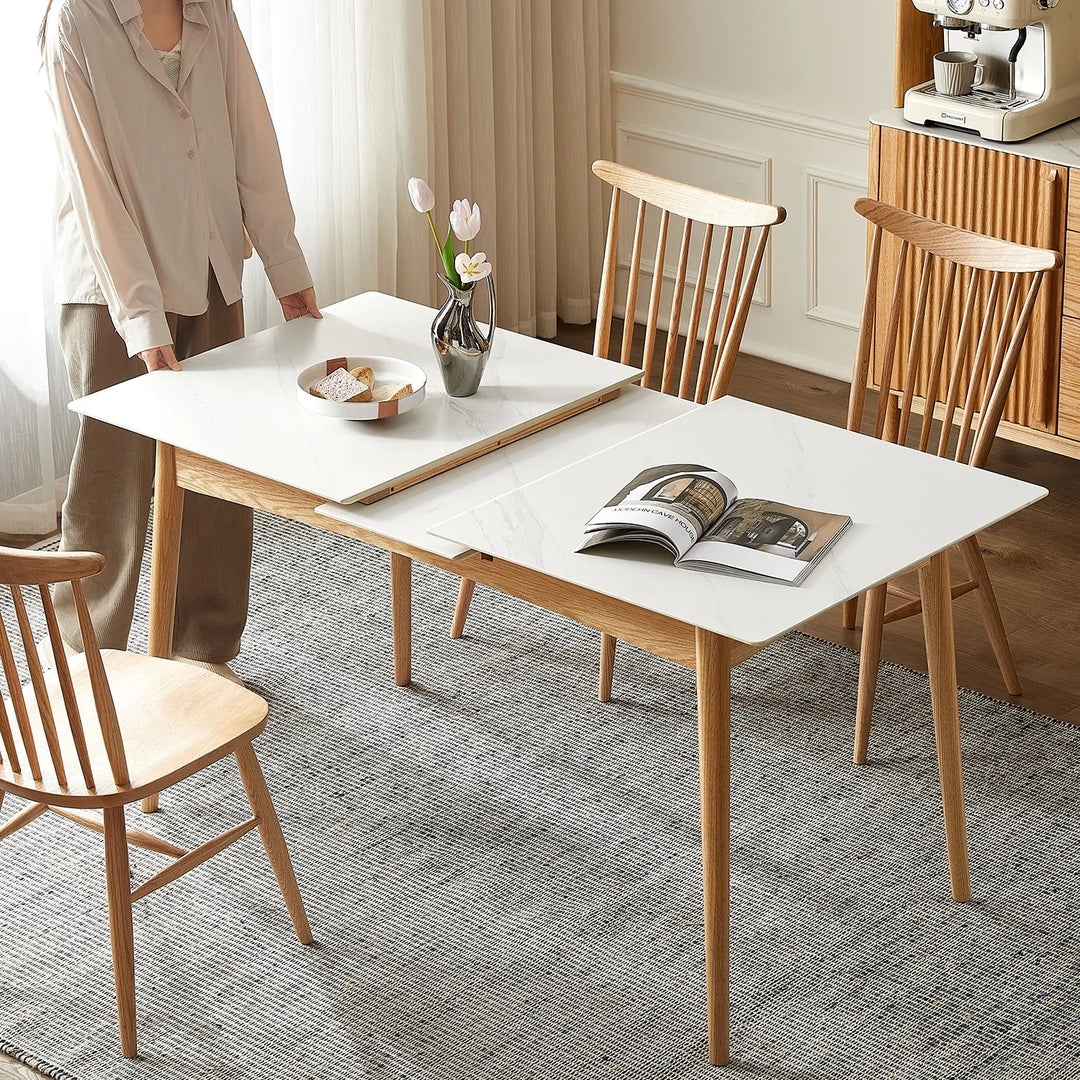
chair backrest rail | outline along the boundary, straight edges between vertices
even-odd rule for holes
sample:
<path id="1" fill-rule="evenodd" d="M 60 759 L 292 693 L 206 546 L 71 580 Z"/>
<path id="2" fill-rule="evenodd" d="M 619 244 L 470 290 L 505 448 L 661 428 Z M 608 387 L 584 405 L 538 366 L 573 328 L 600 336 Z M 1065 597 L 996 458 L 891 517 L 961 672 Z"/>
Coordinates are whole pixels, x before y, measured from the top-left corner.
<path id="1" fill-rule="evenodd" d="M 8 688 L 9 697 L 13 708 L 24 751 L 33 779 L 40 782 L 42 777 L 35 739 L 31 728 L 25 699 L 7 629 L 0 615 L 0 658 Z"/>
<path id="2" fill-rule="evenodd" d="M 848 411 L 848 428 L 860 431 L 872 376 L 880 389 L 873 427 L 875 437 L 906 443 L 918 398 L 923 419 L 918 433 L 918 449 L 979 467 L 984 465 L 1000 422 L 1045 273 L 1062 265 L 1061 253 L 1019 245 L 948 226 L 872 200 L 860 199 L 855 207 L 871 224 L 867 282 Z M 894 241 L 896 272 L 890 288 L 879 281 L 885 233 Z M 935 442 L 933 424 L 941 425 Z"/>
<path id="3" fill-rule="evenodd" d="M 710 365 L 705 362 L 706 358 L 711 356 L 717 341 L 716 335 L 720 320 L 720 313 L 723 305 L 724 285 L 726 279 L 734 231 L 733 227 L 725 227 L 720 255 L 713 284 L 712 297 L 701 354 L 702 360 L 700 364 L 694 398 L 697 403 L 703 403 L 709 388 L 709 375 Z"/>
<path id="4" fill-rule="evenodd" d="M 693 224 L 693 219 L 686 218 L 680 245 L 678 266 L 673 288 L 662 377 L 661 392 L 670 393 L 674 370 L 674 358 L 677 351 L 680 325 L 686 282 L 686 278 Z M 661 262 L 654 270 L 658 277 L 663 277 L 663 265 Z"/>
<path id="5" fill-rule="evenodd" d="M 31 719 L 27 690 L 20 681 L 14 646 L 16 638 L 14 627 L 8 627 L 0 615 L 0 665 L 15 723 L 13 727 L 2 694 L 0 698 L 0 762 L 9 773 L 21 774 L 25 766 L 35 782 L 42 783 L 42 755 L 45 751 L 60 789 L 70 788 L 69 774 L 76 766 L 70 759 L 71 747 L 87 791 L 96 790 L 90 750 L 72 668 L 61 635 L 49 585 L 64 582 L 72 589 L 93 706 L 109 766 L 117 787 L 130 783 L 126 752 L 107 675 L 86 602 L 81 580 L 101 571 L 105 559 L 94 553 L 59 553 L 25 552 L 0 547 L 0 582 L 9 586 L 22 651 L 36 707 L 36 719 Z M 24 589 L 33 585 L 41 603 L 54 663 L 54 674 L 47 676 L 39 648 L 35 641 Z M 65 718 L 70 741 L 60 730 Z M 45 747 L 39 747 L 37 739 L 43 736 Z"/>
<path id="6" fill-rule="evenodd" d="M 663 284 L 663 269 L 670 215 L 667 210 L 662 210 L 660 220 L 653 269 L 642 366 L 644 371 L 643 384 L 647 385 L 651 378 L 660 303 Z M 635 317 L 635 312 L 624 312 L 624 318 L 631 319 Z"/>
<path id="7" fill-rule="evenodd" d="M 651 273 L 642 357 L 643 383 L 700 403 L 726 393 L 764 257 L 771 226 L 785 220 L 783 208 L 738 199 L 661 178 L 610 162 L 595 162 L 593 172 L 613 186 L 594 344 L 595 355 L 609 356 L 610 324 L 614 314 L 616 277 L 626 269 L 624 318 L 619 361 L 631 363 L 642 273 Z M 624 197 L 637 199 L 629 264 L 618 261 L 619 222 L 626 210 Z M 643 265 L 648 208 L 655 207 L 658 217 L 655 252 L 650 268 Z M 673 216 L 683 220 L 674 273 L 666 263 Z M 671 290 L 662 358 L 657 359 L 661 303 L 665 287 Z M 709 271 L 718 247 L 720 259 L 714 274 Z M 689 281 L 692 260 L 697 270 L 696 280 Z M 739 246 L 731 275 L 732 251 Z M 716 229 L 723 230 L 718 244 Z"/>
<path id="8" fill-rule="evenodd" d="M 648 204 L 643 200 L 639 202 L 636 220 L 625 308 L 627 313 L 636 312 L 639 281 L 640 275 L 646 213 Z M 635 325 L 635 318 L 625 317 L 620 362 L 625 365 L 629 365 L 631 359 Z"/>
<path id="9" fill-rule="evenodd" d="M 714 228 L 712 224 L 706 225 L 692 301 L 690 317 L 686 336 L 679 390 L 679 397 L 686 398 L 691 390 L 691 382 L 693 358 L 696 350 L 702 310 L 707 289 L 709 264 Z M 702 354 L 702 363 L 707 353 L 703 350 Z"/>
<path id="10" fill-rule="evenodd" d="M 88 790 L 95 791 L 95 783 L 79 707 L 72 680 L 66 651 L 61 637 L 55 612 L 48 586 L 41 584 L 39 590 L 54 659 L 55 668 L 81 773 Z"/>
<path id="11" fill-rule="evenodd" d="M 62 786 L 66 786 L 67 779 L 56 729 L 52 706 L 22 593 L 21 587 L 12 584 L 10 588 L 22 640 L 25 659 L 35 696 L 46 744 L 57 779 Z"/>
<path id="12" fill-rule="evenodd" d="M 81 583 L 77 580 L 71 584 L 96 709 L 107 756 L 116 785 L 126 785 L 130 779 L 122 736 L 110 688 Z"/>

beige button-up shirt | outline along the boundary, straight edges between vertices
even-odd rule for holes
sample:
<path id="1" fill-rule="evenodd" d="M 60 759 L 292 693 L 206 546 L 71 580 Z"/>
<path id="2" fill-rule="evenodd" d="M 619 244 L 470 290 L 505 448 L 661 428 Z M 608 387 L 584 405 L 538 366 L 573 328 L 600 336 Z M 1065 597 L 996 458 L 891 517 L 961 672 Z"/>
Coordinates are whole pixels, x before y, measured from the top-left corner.
<path id="1" fill-rule="evenodd" d="M 182 62 L 178 88 L 172 87 L 157 53 L 144 35 L 140 0 L 55 0 L 47 28 L 44 67 L 54 115 L 60 166 L 55 262 L 59 303 L 106 303 L 131 355 L 172 342 L 164 312 L 197 316 L 208 309 L 207 270 L 211 266 L 226 303 L 240 300 L 246 228 L 279 298 L 311 286 L 312 279 L 294 233 L 295 224 L 274 129 L 263 93 L 229 0 L 184 0 Z"/>

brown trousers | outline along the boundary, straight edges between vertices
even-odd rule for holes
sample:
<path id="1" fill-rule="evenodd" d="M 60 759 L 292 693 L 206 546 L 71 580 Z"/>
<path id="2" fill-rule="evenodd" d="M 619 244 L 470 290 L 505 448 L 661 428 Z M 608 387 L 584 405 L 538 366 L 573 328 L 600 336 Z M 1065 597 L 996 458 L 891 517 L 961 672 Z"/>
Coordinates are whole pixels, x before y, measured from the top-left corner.
<path id="1" fill-rule="evenodd" d="M 83 418 L 71 470 L 68 491 L 62 510 L 61 551 L 99 551 L 107 560 L 104 572 L 83 582 L 87 602 L 100 647 L 123 650 L 127 647 L 153 491 L 156 445 L 149 439 L 93 419 Z M 252 538 L 252 513 L 249 509 L 191 492 L 185 493 L 174 640 L 174 654 L 196 660 L 227 662 L 237 655 L 247 616 Z M 145 373 L 140 357 L 128 358 L 126 345 L 114 328 L 107 307 L 93 304 L 64 304 L 60 316 L 60 342 L 66 360 L 72 394 L 77 398 Z M 211 271 L 208 311 L 200 316 L 167 316 L 180 361 L 244 336 L 242 302 L 226 305 Z M 62 637 L 72 648 L 80 645 L 78 620 L 70 587 L 57 586 L 55 600 Z M 183 374 L 156 376 L 183 379 Z"/>

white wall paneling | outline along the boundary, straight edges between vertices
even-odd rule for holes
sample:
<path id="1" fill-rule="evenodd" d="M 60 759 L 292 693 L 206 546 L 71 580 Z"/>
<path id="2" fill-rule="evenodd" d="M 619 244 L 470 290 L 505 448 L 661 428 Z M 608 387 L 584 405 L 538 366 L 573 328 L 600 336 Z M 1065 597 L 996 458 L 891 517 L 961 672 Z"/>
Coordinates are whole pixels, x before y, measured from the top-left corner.
<path id="1" fill-rule="evenodd" d="M 867 177 L 844 175 L 810 167 L 804 171 L 806 186 L 807 256 L 806 317 L 854 330 L 859 328 L 864 290 L 862 275 L 851 272 L 851 253 L 865 247 L 866 227 L 864 219 L 850 211 L 854 200 L 866 193 Z"/>
<path id="2" fill-rule="evenodd" d="M 612 75 L 616 157 L 625 164 L 742 197 L 779 203 L 788 210 L 787 222 L 773 230 L 768 264 L 763 272 L 743 342 L 747 352 L 839 378 L 850 378 L 864 277 L 866 229 L 851 205 L 866 190 L 867 127 L 824 116 L 813 116 L 770 103 L 730 98 L 616 69 Z M 669 238 L 669 259 L 677 265 L 679 235 Z M 632 233 L 633 213 L 623 218 L 622 227 Z M 700 240 L 689 261 L 696 272 Z M 618 18 L 619 5 L 613 5 L 613 20 Z M 670 284 L 664 301 L 670 305 Z"/>

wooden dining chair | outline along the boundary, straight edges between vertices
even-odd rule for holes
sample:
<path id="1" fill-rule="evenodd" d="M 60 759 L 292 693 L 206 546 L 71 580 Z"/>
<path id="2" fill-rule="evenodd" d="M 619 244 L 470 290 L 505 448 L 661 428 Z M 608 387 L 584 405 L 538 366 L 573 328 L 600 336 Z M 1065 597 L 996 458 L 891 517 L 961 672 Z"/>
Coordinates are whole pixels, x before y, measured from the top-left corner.
<path id="1" fill-rule="evenodd" d="M 37 553 L 0 548 L 0 584 L 9 586 L 19 633 L 9 630 L 0 616 L 0 655 L 8 696 L 0 695 L 0 807 L 8 794 L 30 804 L 0 826 L 2 840 L 49 811 L 104 835 L 107 891 L 121 1046 L 125 1058 L 137 1054 L 132 904 L 215 856 L 257 826 L 298 938 L 307 945 L 313 940 L 281 829 L 251 741 L 265 728 L 268 706 L 259 696 L 208 671 L 185 664 L 99 648 L 80 582 L 100 572 L 106 561 L 97 553 Z M 125 824 L 125 807 L 175 784 L 230 754 L 234 755 L 253 816 L 190 852 Z M 48 585 L 62 582 L 73 591 L 84 652 L 69 657 L 60 636 Z M 129 873 L 129 844 L 172 858 L 173 862 L 132 890 Z M 39 595 L 53 656 L 54 668 L 46 672 L 34 642 L 24 587 Z M 29 673 L 29 686 L 22 687 L 15 661 L 19 638 Z"/>
<path id="2" fill-rule="evenodd" d="M 673 181 L 603 159 L 593 164 L 593 173 L 613 187 L 593 349 L 593 355 L 610 359 L 617 276 L 625 269 L 624 319 L 618 359 L 623 365 L 632 363 L 639 298 L 643 300 L 642 276 L 648 283 L 641 384 L 702 404 L 727 394 L 772 228 L 785 220 L 786 210 L 776 205 L 753 202 Z M 599 700 L 610 701 L 617 639 L 602 633 Z M 635 201 L 634 224 L 628 266 L 619 261 L 620 225 L 624 198 Z M 475 582 L 462 578 L 450 635 L 458 639 L 464 630 Z M 670 280 L 667 262 L 668 242 L 683 221 L 674 278 Z M 650 265 L 644 265 L 645 236 L 650 216 L 656 227 L 655 254 Z M 667 307 L 666 334 L 662 355 L 657 349 L 663 307 Z M 696 281 L 688 282 L 692 251 L 697 253 Z M 670 304 L 663 304 L 665 287 L 670 282 Z M 684 297 L 691 286 L 693 290 L 688 309 Z M 680 333 L 686 336 L 680 349 Z"/>
<path id="3" fill-rule="evenodd" d="M 1062 256 L 1056 251 L 1024 246 L 956 228 L 864 197 L 854 207 L 872 225 L 868 276 L 847 418 L 847 429 L 860 432 L 867 421 L 867 433 L 898 444 L 911 442 L 923 451 L 981 468 L 985 465 L 1002 416 L 1044 275 L 1062 266 Z M 890 581 L 865 593 L 854 758 L 858 764 L 866 760 L 884 624 L 922 613 L 919 596 Z M 958 545 L 970 578 L 952 586 L 953 600 L 973 590 L 1008 693 L 1020 695 L 1021 687 L 1001 615 L 976 536 Z M 880 280 L 883 240 L 898 246 L 894 281 Z M 873 416 L 865 417 L 868 386 L 873 379 L 881 389 Z M 854 629 L 859 597 L 844 604 L 844 626 Z M 900 602 L 887 610 L 889 594 L 899 595 Z M 918 282 L 913 295 L 907 282 Z"/>

